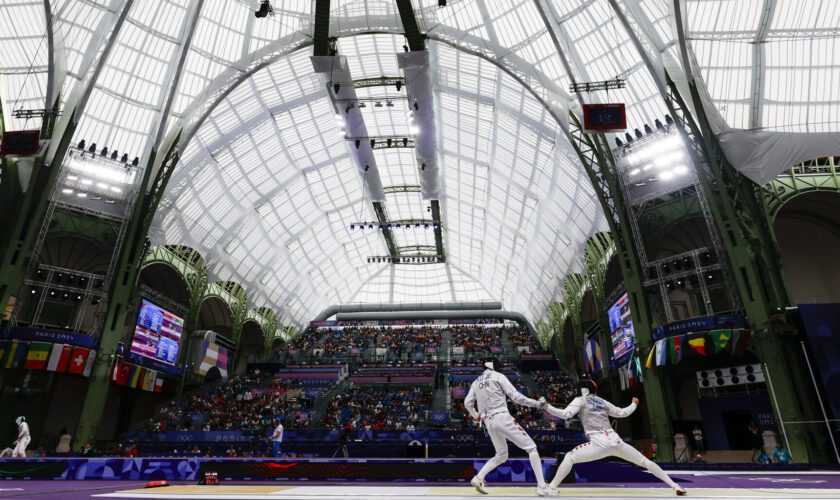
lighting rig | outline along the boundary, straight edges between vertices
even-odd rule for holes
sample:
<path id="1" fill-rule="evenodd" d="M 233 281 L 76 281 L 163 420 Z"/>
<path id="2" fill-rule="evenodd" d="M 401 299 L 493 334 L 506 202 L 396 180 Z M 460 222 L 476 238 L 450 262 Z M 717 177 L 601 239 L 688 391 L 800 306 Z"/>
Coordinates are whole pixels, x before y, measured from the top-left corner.
<path id="1" fill-rule="evenodd" d="M 620 78 L 616 78 L 612 80 L 593 82 L 584 82 L 580 83 L 574 82 L 569 87 L 571 92 L 574 93 L 598 91 L 605 91 L 621 89 L 625 88 L 625 80 Z"/>
<path id="2" fill-rule="evenodd" d="M 56 117 L 61 116 L 62 112 L 57 108 L 33 109 L 18 108 L 12 112 L 12 116 L 17 119 L 24 119 L 26 120 L 34 118 Z"/>
<path id="3" fill-rule="evenodd" d="M 413 138 L 401 136 L 383 136 L 373 137 L 367 136 L 363 137 L 346 137 L 346 140 L 354 142 L 356 149 L 359 149 L 363 141 L 368 141 L 372 149 L 401 148 L 414 148 L 415 143 Z"/>
<path id="4" fill-rule="evenodd" d="M 268 16 L 274 16 L 274 11 L 272 6 L 269 0 L 262 0 L 260 4 L 259 8 L 255 13 L 255 18 L 265 18 Z"/>
<path id="5" fill-rule="evenodd" d="M 367 258 L 367 263 L 410 264 L 418 265 L 427 264 L 445 263 L 445 259 L 443 255 L 415 254 L 405 254 L 407 255 L 389 256 L 391 255 L 379 256 L 372 256 Z"/>
<path id="6" fill-rule="evenodd" d="M 375 231 L 396 230 L 439 230 L 441 226 L 439 221 L 423 219 L 409 219 L 407 220 L 399 220 L 393 221 L 383 224 L 377 221 L 367 222 L 354 222 L 349 225 L 349 231 L 367 231 L 371 232 Z"/>

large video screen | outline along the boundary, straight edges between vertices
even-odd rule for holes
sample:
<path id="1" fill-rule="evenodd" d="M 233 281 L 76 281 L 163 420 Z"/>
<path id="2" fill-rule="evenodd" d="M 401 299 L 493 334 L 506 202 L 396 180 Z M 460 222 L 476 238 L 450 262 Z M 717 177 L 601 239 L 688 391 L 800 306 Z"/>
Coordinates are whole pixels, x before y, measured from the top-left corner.
<path id="1" fill-rule="evenodd" d="M 613 360 L 617 362 L 625 359 L 629 354 L 633 352 L 635 345 L 635 336 L 632 317 L 629 305 L 628 295 L 625 292 L 608 310 L 610 332 L 613 349 Z"/>
<path id="2" fill-rule="evenodd" d="M 164 363 L 174 366 L 177 360 L 180 340 L 183 332 L 184 319 L 148 301 L 143 298 L 139 312 L 134 335 L 132 339 L 130 351 L 135 354 L 158 360 Z"/>

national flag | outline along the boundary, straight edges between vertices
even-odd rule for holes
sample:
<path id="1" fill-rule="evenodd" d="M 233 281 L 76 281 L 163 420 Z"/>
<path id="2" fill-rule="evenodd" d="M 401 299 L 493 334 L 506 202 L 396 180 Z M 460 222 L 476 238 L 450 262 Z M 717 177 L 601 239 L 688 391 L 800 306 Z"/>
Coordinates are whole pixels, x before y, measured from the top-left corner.
<path id="1" fill-rule="evenodd" d="M 645 368 L 648 369 L 652 367 L 653 365 L 655 354 L 655 347 L 651 346 L 650 350 L 645 363 Z"/>
<path id="2" fill-rule="evenodd" d="M 688 340 L 688 344 L 692 352 L 696 353 L 698 355 L 703 357 L 707 356 L 706 347 L 706 339 L 704 335 L 694 338 Z"/>
<path id="3" fill-rule="evenodd" d="M 0 367 L 4 366 L 3 365 L 3 360 L 5 355 L 9 348 L 10 342 L 7 340 L 0 340 Z"/>
<path id="4" fill-rule="evenodd" d="M 629 372 L 629 365 L 625 365 L 620 367 L 619 368 L 620 385 L 622 390 L 628 389 L 630 385 L 629 380 L 630 375 Z"/>
<path id="5" fill-rule="evenodd" d="M 751 334 L 750 330 L 741 330 L 739 335 L 735 341 L 733 338 L 732 347 L 732 354 L 739 356 L 743 355 L 749 342 Z"/>
<path id="6" fill-rule="evenodd" d="M 75 346 L 73 350 L 67 370 L 68 373 L 82 375 L 84 371 L 86 363 L 90 353 L 88 348 Z"/>
<path id="7" fill-rule="evenodd" d="M 164 380 L 162 376 L 158 375 L 155 381 L 154 388 L 154 393 L 160 393 L 162 392 L 163 380 Z"/>
<path id="8" fill-rule="evenodd" d="M 23 365 L 24 369 L 31 370 L 43 370 L 46 368 L 47 362 L 52 346 L 52 344 L 48 342 L 30 342 L 29 349 Z"/>
<path id="9" fill-rule="evenodd" d="M 132 370 L 131 367 L 133 366 L 129 363 L 124 362 L 120 362 L 114 365 L 112 375 L 112 379 L 117 385 L 122 386 L 126 386 L 130 375 Z"/>
<path id="10" fill-rule="evenodd" d="M 4 365 L 4 368 L 11 369 L 20 367 L 26 355 L 28 347 L 27 342 L 21 342 L 17 340 L 12 340 L 11 344 L 10 344 Z"/>
<path id="11" fill-rule="evenodd" d="M 157 371 L 149 369 L 147 369 L 142 383 L 142 389 L 146 391 L 153 392 L 156 379 L 157 379 Z"/>
<path id="12" fill-rule="evenodd" d="M 219 368 L 221 376 L 224 378 L 228 378 L 228 373 L 229 353 L 228 349 L 222 346 L 219 346 L 219 349 L 217 361 L 217 367 Z"/>
<path id="13" fill-rule="evenodd" d="M 213 342 L 206 341 L 204 345 L 205 349 L 205 354 L 204 358 L 198 367 L 197 374 L 205 376 L 210 369 L 216 366 L 219 355 L 219 350 L 224 348 Z"/>
<path id="14" fill-rule="evenodd" d="M 142 385 L 141 382 L 143 378 L 145 372 L 145 368 L 139 366 L 133 365 L 133 369 L 129 381 L 128 386 L 132 388 L 137 388 Z"/>
<path id="15" fill-rule="evenodd" d="M 680 363 L 683 359 L 684 353 L 685 341 L 686 335 L 679 335 L 674 337 L 673 338 L 674 350 L 674 354 L 673 363 L 676 364 Z"/>
<path id="16" fill-rule="evenodd" d="M 96 358 L 96 350 L 91 350 L 86 361 L 82 375 L 85 377 L 89 377 L 91 374 Z"/>
<path id="17" fill-rule="evenodd" d="M 732 336 L 732 329 L 723 329 L 721 330 L 712 330 L 710 334 L 714 347 L 715 352 L 717 353 L 728 347 L 730 340 Z"/>
<path id="18" fill-rule="evenodd" d="M 667 339 L 661 339 L 656 342 L 656 366 L 662 366 L 667 365 L 667 355 L 668 351 L 667 346 Z"/>
<path id="19" fill-rule="evenodd" d="M 58 372 L 62 372 L 66 371 L 70 360 L 73 349 L 73 346 L 66 344 L 53 344 L 50 356 L 46 368 L 49 371 Z"/>

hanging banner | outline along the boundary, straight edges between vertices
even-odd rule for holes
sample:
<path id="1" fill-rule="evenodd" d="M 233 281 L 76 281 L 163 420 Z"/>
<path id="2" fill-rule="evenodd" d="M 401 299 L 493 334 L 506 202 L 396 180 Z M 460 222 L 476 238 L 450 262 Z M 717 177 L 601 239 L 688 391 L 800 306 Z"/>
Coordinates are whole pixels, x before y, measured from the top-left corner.
<path id="1" fill-rule="evenodd" d="M 719 329 L 725 329 L 746 328 L 746 318 L 740 315 L 723 315 L 721 316 L 706 316 L 687 319 L 674 322 L 656 327 L 653 332 L 653 339 L 657 340 L 682 334 L 707 331 Z"/>

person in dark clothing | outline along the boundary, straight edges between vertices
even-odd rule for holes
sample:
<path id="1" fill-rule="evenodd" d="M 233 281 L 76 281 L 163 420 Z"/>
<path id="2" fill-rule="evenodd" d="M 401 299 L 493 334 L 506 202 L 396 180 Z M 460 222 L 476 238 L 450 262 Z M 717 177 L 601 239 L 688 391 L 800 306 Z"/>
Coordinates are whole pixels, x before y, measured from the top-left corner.
<path id="1" fill-rule="evenodd" d="M 751 461 L 754 463 L 759 463 L 759 461 L 763 452 L 763 439 L 759 430 L 758 426 L 753 422 L 751 422 L 748 428 L 750 435 L 753 452 Z"/>

